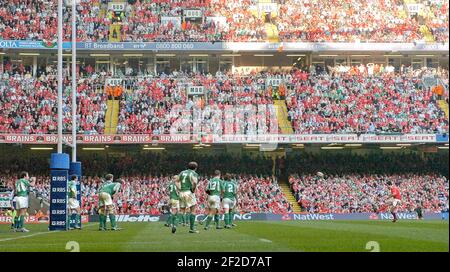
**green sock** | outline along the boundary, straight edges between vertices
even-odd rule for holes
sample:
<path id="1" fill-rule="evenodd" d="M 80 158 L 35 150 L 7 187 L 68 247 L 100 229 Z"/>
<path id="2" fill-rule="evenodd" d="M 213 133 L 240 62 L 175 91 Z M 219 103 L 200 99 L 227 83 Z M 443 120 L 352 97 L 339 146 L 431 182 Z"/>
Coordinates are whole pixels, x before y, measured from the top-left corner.
<path id="1" fill-rule="evenodd" d="M 19 228 L 24 228 L 24 217 L 26 216 L 22 215 L 19 217 Z"/>
<path id="2" fill-rule="evenodd" d="M 190 214 L 189 216 L 190 222 L 190 229 L 193 230 L 195 229 L 195 216 L 194 214 Z"/>
<path id="3" fill-rule="evenodd" d="M 234 212 L 230 211 L 229 214 L 229 225 L 232 225 L 232 223 L 234 216 Z"/>
<path id="4" fill-rule="evenodd" d="M 15 217 L 14 218 L 14 228 L 17 229 L 19 228 L 19 217 L 17 216 Z"/>
<path id="5" fill-rule="evenodd" d="M 111 223 L 111 227 L 114 228 L 118 227 L 117 226 L 116 222 L 116 218 L 114 214 L 109 214 L 109 218 Z"/>
<path id="6" fill-rule="evenodd" d="M 167 219 L 166 224 L 170 225 L 173 219 L 172 217 L 174 216 L 170 213 Z"/>
<path id="7" fill-rule="evenodd" d="M 216 227 L 219 227 L 220 223 L 219 218 L 220 218 L 218 214 L 215 214 L 214 216 L 214 220 Z"/>
<path id="8" fill-rule="evenodd" d="M 76 225 L 80 227 L 81 225 L 81 215 L 79 214 L 77 214 L 76 219 Z"/>
<path id="9" fill-rule="evenodd" d="M 225 213 L 224 218 L 225 225 L 228 226 L 229 224 L 229 213 Z"/>
<path id="10" fill-rule="evenodd" d="M 178 217 L 179 222 L 184 223 L 184 218 L 183 214 L 179 214 L 177 215 Z"/>
<path id="11" fill-rule="evenodd" d="M 186 225 L 189 221 L 189 213 L 185 213 L 184 216 L 184 222 Z"/>
<path id="12" fill-rule="evenodd" d="M 106 216 L 104 215 L 99 215 L 100 226 L 98 227 L 101 229 L 106 228 Z"/>
<path id="13" fill-rule="evenodd" d="M 176 227 L 178 222 L 177 221 L 178 214 L 174 214 L 173 216 L 172 214 L 172 222 L 173 226 L 175 226 Z"/>
<path id="14" fill-rule="evenodd" d="M 206 219 L 206 227 L 210 227 L 209 226 L 213 218 L 212 216 L 208 215 Z"/>

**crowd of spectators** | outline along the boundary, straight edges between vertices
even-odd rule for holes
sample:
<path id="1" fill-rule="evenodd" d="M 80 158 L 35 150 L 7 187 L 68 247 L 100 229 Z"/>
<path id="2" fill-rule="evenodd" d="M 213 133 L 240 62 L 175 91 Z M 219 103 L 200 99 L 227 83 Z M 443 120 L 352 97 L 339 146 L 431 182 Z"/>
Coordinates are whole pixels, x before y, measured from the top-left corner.
<path id="1" fill-rule="evenodd" d="M 281 40 L 290 41 L 343 42 L 356 42 L 360 41 L 375 42 L 410 42 L 424 38 L 419 31 L 419 24 L 415 19 L 407 17 L 404 8 L 403 1 L 395 0 L 363 0 L 351 1 L 333 0 L 329 1 L 313 0 L 306 1 L 302 0 L 286 0 L 280 8 L 280 15 L 277 19 L 277 23 Z"/>
<path id="2" fill-rule="evenodd" d="M 170 182 L 171 176 L 123 176 L 125 182 L 121 191 L 114 198 L 119 213 L 124 214 L 150 214 L 157 215 L 168 211 L 169 198 L 167 188 Z M 239 175 L 235 177 L 238 184 L 238 204 L 237 209 L 241 212 L 265 212 L 285 214 L 292 211 L 289 203 L 273 178 L 267 177 L 266 178 L 253 175 Z M 82 201 L 83 205 L 82 209 L 84 214 L 95 214 L 98 202 L 97 194 L 98 188 L 102 181 L 98 178 L 87 178 L 82 187 Z M 207 212 L 207 196 L 205 189 L 208 177 L 200 177 L 196 193 L 198 205 L 198 212 L 203 213 Z"/>
<path id="3" fill-rule="evenodd" d="M 114 196 L 114 200 L 118 214 L 148 214 L 157 215 L 168 212 L 169 204 L 169 199 L 168 186 L 171 180 L 171 176 L 121 176 L 124 181 L 121 191 Z M 292 212 L 292 208 L 274 178 L 255 175 L 237 175 L 235 178 L 238 184 L 238 198 L 237 211 L 245 213 L 255 212 L 258 213 L 271 213 L 284 214 Z M 98 202 L 98 189 L 104 181 L 98 177 L 91 177 L 85 176 L 81 185 L 82 213 L 88 215 L 97 214 Z M 50 198 L 50 180 L 48 176 L 37 176 L 36 184 L 32 191 L 38 199 L 48 203 Z M 209 177 L 200 177 L 196 193 L 196 197 L 198 202 L 198 213 L 206 213 L 208 207 L 205 189 Z M 11 175 L 2 175 L 1 179 L 8 188 L 14 188 L 13 184 L 16 179 Z"/>
<path id="4" fill-rule="evenodd" d="M 315 213 L 332 213 L 381 212 L 388 211 L 387 203 L 391 196 L 387 181 L 390 181 L 399 187 L 402 198 L 402 202 L 398 211 L 406 211 L 413 212 L 417 207 L 421 207 L 423 211 L 432 212 L 441 212 L 448 204 L 448 194 L 449 186 L 447 177 L 439 175 L 413 174 L 393 175 L 372 175 L 368 174 L 360 175 L 353 174 L 341 175 L 325 175 L 325 177 L 320 177 L 316 175 L 298 175 L 297 174 L 289 176 L 289 182 L 297 200 L 304 212 Z"/>
<path id="5" fill-rule="evenodd" d="M 277 6 L 268 17 L 265 9 L 258 7 L 258 1 L 252 0 L 188 0 L 128 1 L 123 10 L 115 11 L 108 7 L 109 0 L 81 0 L 77 8 L 78 29 L 77 36 L 79 41 L 107 42 L 110 36 L 125 42 L 170 41 L 178 42 L 183 41 L 213 42 L 218 41 L 266 41 L 268 37 L 265 26 L 266 21 L 272 23 L 278 28 L 280 41 L 345 42 L 365 41 L 378 42 L 411 42 L 423 39 L 423 34 L 420 30 L 419 20 L 429 28 L 437 41 L 448 41 L 448 0 L 435 3 L 428 3 L 425 7 L 426 12 L 419 17 L 409 15 L 402 0 L 360 0 L 356 1 L 342 0 L 321 1 L 317 0 L 284 0 L 276 1 Z M 7 40 L 38 40 L 52 43 L 56 40 L 57 20 L 57 0 L 13 0 L 0 2 L 0 38 Z M 70 40 L 71 30 L 69 9 L 64 8 L 64 34 L 65 40 Z M 201 12 L 200 16 L 186 17 L 186 10 L 196 10 Z M 111 27 L 118 24 L 119 28 Z"/>
<path id="6" fill-rule="evenodd" d="M 293 85 L 287 96 L 288 114 L 296 133 L 304 134 L 313 133 L 375 133 L 386 132 L 409 133 L 448 133 L 448 120 L 444 112 L 437 103 L 438 96 L 428 87 L 423 84 L 424 77 L 429 75 L 428 69 L 411 70 L 401 67 L 402 71 L 395 72 L 394 66 L 373 65 L 341 66 L 331 67 L 318 74 L 313 68 L 311 74 L 300 72 L 293 73 Z M 446 80 L 444 75 L 449 73 L 444 71 L 442 78 Z"/>
<path id="7" fill-rule="evenodd" d="M 265 41 L 266 35 L 263 21 L 251 13 L 250 8 L 255 2 L 254 0 L 233 0 L 229 1 L 223 0 L 191 0 L 189 1 L 143 1 L 139 4 L 134 4 L 134 10 L 131 9 L 127 10 L 122 29 L 123 41 L 157 41 L 161 42 L 168 41 L 182 42 L 187 41 L 205 42 L 222 41 Z M 162 23 L 161 17 L 173 17 L 182 18 L 186 9 L 198 10 L 202 12 L 199 20 L 178 20 L 179 24 L 174 22 Z M 225 20 L 217 20 L 211 19 L 221 17 Z"/>
<path id="8" fill-rule="evenodd" d="M 266 36 L 263 21 L 251 12 L 250 7 L 256 3 L 252 0 L 228 0 L 152 1 L 144 0 L 126 4 L 124 10 L 118 12 L 107 7 L 110 1 L 90 0 L 81 0 L 77 7 L 78 21 L 77 37 L 79 41 L 108 42 L 110 35 L 125 42 L 160 41 L 195 41 L 199 42 L 222 41 L 263 41 Z M 0 24 L 1 38 L 11 40 L 32 40 L 55 41 L 57 27 L 56 0 L 45 1 L 39 0 L 37 1 L 9 1 L 0 5 Z M 198 10 L 202 13 L 199 18 L 191 20 L 183 14 L 185 10 Z M 64 22 L 69 27 L 71 18 L 69 9 L 64 8 Z M 68 27 L 64 29 L 64 40 L 70 40 L 72 28 Z M 115 24 L 120 25 L 119 33 L 114 33 L 115 29 L 110 27 Z M 173 21 L 163 21 L 164 17 L 178 18 Z M 219 17 L 224 19 L 214 20 Z"/>
<path id="9" fill-rule="evenodd" d="M 391 154 L 373 153 L 366 155 L 358 155 L 341 153 L 325 154 L 303 153 L 285 158 L 286 167 L 279 177 L 286 175 L 295 196 L 304 212 L 334 212 L 338 213 L 361 212 L 378 212 L 386 210 L 385 204 L 389 193 L 386 183 L 389 180 L 399 185 L 403 198 L 402 211 L 412 211 L 419 205 L 426 211 L 437 212 L 448 204 L 448 153 L 439 153 L 422 155 L 411 153 L 395 153 Z M 220 169 L 224 172 L 239 173 L 235 176 L 239 189 L 239 202 L 238 209 L 242 212 L 270 212 L 284 214 L 293 210 L 278 184 L 277 178 L 272 176 L 272 159 L 261 157 L 239 156 L 227 154 L 203 155 L 181 152 L 177 154 L 155 154 L 151 153 L 112 159 L 83 155 L 79 158 L 83 163 L 82 198 L 84 214 L 96 214 L 98 189 L 105 174 L 110 172 L 125 180 L 123 190 L 115 196 L 118 212 L 129 214 L 158 214 L 167 212 L 167 187 L 171 177 L 184 169 L 186 161 L 194 160 L 198 162 L 200 178 L 197 196 L 199 203 L 199 212 L 204 212 L 206 207 L 206 195 L 204 191 L 206 181 L 215 169 Z M 0 182 L 4 187 L 13 188 L 17 173 L 29 166 L 33 165 L 30 175 L 38 177 L 33 193 L 39 198 L 48 201 L 49 195 L 48 158 L 40 157 L 9 156 L 1 158 L 1 164 L 5 166 L 0 172 Z M 322 176 L 315 174 L 320 171 L 326 175 Z"/>
<path id="10" fill-rule="evenodd" d="M 426 4 L 421 12 L 422 17 L 425 22 L 425 24 L 431 32 L 434 38 L 438 42 L 449 42 L 449 0 L 439 0 L 437 1 L 433 0 L 430 1 L 422 1 Z"/>
<path id="11" fill-rule="evenodd" d="M 118 130 L 119 133 L 135 133 L 168 134 L 175 131 L 170 128 L 178 118 L 184 123 L 174 132 L 179 133 L 192 133 L 194 128 L 203 127 L 202 131 L 206 133 L 222 134 L 226 131 L 230 134 L 249 134 L 278 133 L 277 121 L 271 95 L 265 91 L 265 74 L 233 75 L 229 73 L 218 73 L 214 76 L 210 74 L 204 75 L 175 72 L 169 75 L 163 75 L 159 77 L 144 77 L 133 83 L 133 91 L 124 94 L 121 101 L 121 107 Z M 187 95 L 186 89 L 192 86 L 200 86 L 205 89 L 204 96 L 199 97 Z M 224 118 L 231 106 L 235 110 L 233 118 Z M 253 110 L 252 114 L 246 114 L 237 108 Z M 199 119 L 197 114 L 200 110 L 204 113 Z"/>
<path id="12" fill-rule="evenodd" d="M 327 67 L 321 70 L 313 66 L 308 70 L 293 69 L 287 72 L 265 71 L 240 73 L 222 72 L 213 74 L 188 73 L 175 71 L 169 74 L 149 75 L 124 79 L 126 88 L 121 96 L 117 130 L 117 134 L 145 133 L 149 134 L 194 133 L 201 128 L 203 133 L 214 134 L 266 134 L 280 132 L 273 99 L 286 98 L 288 117 L 296 133 L 381 133 L 385 132 L 408 133 L 448 133 L 448 120 L 437 102 L 439 96 L 433 92 L 431 87 L 424 84 L 425 78 L 439 77 L 448 100 L 448 70 L 423 68 L 414 70 L 409 67 L 402 66 L 396 71 L 394 67 L 375 64 L 368 65 Z M 56 96 L 57 84 L 55 70 L 51 65 L 39 69 L 38 77 L 31 77 L 26 67 L 13 67 L 7 65 L 0 81 L 0 132 L 6 133 L 43 134 L 56 132 Z M 87 75 L 79 80 L 77 102 L 79 133 L 101 134 L 104 130 L 108 96 L 104 93 L 106 72 L 96 72 L 88 66 L 79 68 L 77 72 Z M 64 92 L 63 131 L 71 131 L 71 107 L 70 86 Z M 203 95 L 188 95 L 188 89 L 194 86 L 203 88 Z M 275 79 L 281 82 L 279 86 L 272 86 L 269 82 Z M 65 85 L 69 86 L 69 78 L 65 77 Z"/>
<path id="13" fill-rule="evenodd" d="M 0 80 L 0 132 L 5 133 L 44 134 L 56 133 L 57 129 L 57 82 L 56 71 L 49 65 L 47 71 L 43 73 L 38 77 L 32 77 L 27 74 L 23 75 L 18 73 L 10 76 L 5 72 Z M 98 80 L 90 78 L 91 79 L 80 79 L 78 86 L 78 93 L 77 98 L 78 106 L 77 119 L 79 133 L 102 133 L 104 128 L 105 115 L 106 109 L 106 95 L 97 88 L 99 84 L 103 86 L 104 84 Z M 71 131 L 71 104 L 70 87 L 66 87 L 64 91 L 63 100 L 63 131 Z M 69 86 L 70 82 L 66 79 L 64 85 Z"/>

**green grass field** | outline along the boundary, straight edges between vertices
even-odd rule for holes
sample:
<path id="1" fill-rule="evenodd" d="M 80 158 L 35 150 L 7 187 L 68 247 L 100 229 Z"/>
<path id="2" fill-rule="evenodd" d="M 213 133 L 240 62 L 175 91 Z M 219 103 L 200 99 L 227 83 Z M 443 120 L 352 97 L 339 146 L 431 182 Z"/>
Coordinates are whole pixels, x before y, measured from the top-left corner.
<path id="1" fill-rule="evenodd" d="M 370 240 L 378 243 L 381 252 L 404 251 L 408 252 L 431 251 L 449 251 L 449 228 L 448 221 L 401 221 L 395 224 L 388 221 L 329 221 L 325 222 L 313 221 L 255 221 L 249 222 L 237 221 L 238 226 L 230 230 L 220 230 L 212 229 L 206 232 L 199 226 L 200 234 L 189 234 L 187 227 L 179 227 L 176 234 L 172 234 L 169 228 L 163 226 L 163 223 L 123 223 L 119 225 L 124 230 L 116 231 L 99 232 L 97 223 L 87 223 L 82 231 L 55 232 L 48 232 L 46 224 L 31 225 L 25 226 L 31 230 L 29 233 L 14 233 L 10 231 L 8 225 L 0 225 L 0 252 L 5 251 L 71 251 L 66 249 L 66 245 L 70 240 L 78 243 L 80 252 L 95 251 L 199 251 L 203 252 L 222 251 L 244 252 L 255 251 L 296 251 L 300 252 L 323 251 L 327 252 L 342 251 L 357 251 L 368 252 L 366 245 Z"/>

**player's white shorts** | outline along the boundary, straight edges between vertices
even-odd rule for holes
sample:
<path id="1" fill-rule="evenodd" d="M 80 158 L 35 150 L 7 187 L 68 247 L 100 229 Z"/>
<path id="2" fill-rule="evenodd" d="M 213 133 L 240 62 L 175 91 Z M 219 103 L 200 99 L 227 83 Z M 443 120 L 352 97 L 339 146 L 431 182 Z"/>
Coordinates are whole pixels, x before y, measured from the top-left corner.
<path id="1" fill-rule="evenodd" d="M 180 207 L 180 202 L 179 200 L 171 199 L 170 200 L 170 208 L 172 208 L 179 209 Z"/>
<path id="2" fill-rule="evenodd" d="M 21 196 L 17 196 L 15 197 L 16 201 L 16 207 L 17 209 L 21 209 L 28 208 L 29 202 L 29 201 L 28 197 Z"/>
<path id="3" fill-rule="evenodd" d="M 12 200 L 11 207 L 12 205 L 12 208 L 16 210 L 17 208 L 18 210 L 17 205 L 17 196 L 15 196 Z"/>
<path id="4" fill-rule="evenodd" d="M 74 198 L 69 198 L 68 201 L 68 208 L 71 209 L 76 209 L 80 208 L 80 204 L 78 200 Z"/>
<path id="5" fill-rule="evenodd" d="M 195 194 L 189 191 L 182 191 L 179 196 L 180 198 L 180 207 L 183 208 L 189 208 L 197 204 Z"/>
<path id="6" fill-rule="evenodd" d="M 113 202 L 110 194 L 103 192 L 99 194 L 99 203 L 103 203 L 106 206 L 113 205 Z"/>
<path id="7" fill-rule="evenodd" d="M 232 200 L 228 198 L 224 198 L 222 202 L 223 204 L 223 208 L 226 209 L 233 209 L 235 207 L 236 201 L 237 200 Z"/>
<path id="8" fill-rule="evenodd" d="M 396 207 L 400 205 L 401 204 L 401 200 L 393 198 L 390 202 L 392 207 Z"/>
<path id="9" fill-rule="evenodd" d="M 219 209 L 220 207 L 220 196 L 216 195 L 210 195 L 208 198 L 209 209 L 210 208 L 215 209 Z"/>

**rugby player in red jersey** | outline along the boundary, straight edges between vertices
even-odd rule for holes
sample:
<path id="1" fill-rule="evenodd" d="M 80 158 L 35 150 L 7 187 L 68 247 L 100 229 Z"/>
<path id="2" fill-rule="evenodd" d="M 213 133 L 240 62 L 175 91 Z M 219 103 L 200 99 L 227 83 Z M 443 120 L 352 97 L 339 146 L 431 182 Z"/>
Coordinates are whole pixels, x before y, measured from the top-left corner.
<path id="1" fill-rule="evenodd" d="M 393 185 L 391 181 L 388 181 L 387 184 L 389 187 L 391 191 L 391 197 L 389 201 L 391 214 L 392 214 L 394 218 L 392 222 L 396 222 L 398 220 L 397 217 L 397 208 L 401 203 L 401 197 L 400 190 L 396 187 L 398 186 Z"/>

